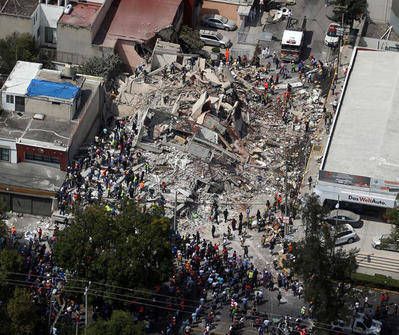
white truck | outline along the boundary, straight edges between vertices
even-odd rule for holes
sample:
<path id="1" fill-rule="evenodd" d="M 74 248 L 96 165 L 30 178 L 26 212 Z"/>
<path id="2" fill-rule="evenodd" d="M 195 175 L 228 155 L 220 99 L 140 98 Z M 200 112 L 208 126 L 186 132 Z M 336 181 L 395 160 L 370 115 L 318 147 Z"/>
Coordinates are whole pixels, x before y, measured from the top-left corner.
<path id="1" fill-rule="evenodd" d="M 290 62 L 294 61 L 295 63 L 299 62 L 301 56 L 303 51 L 306 26 L 306 16 L 303 20 L 302 26 L 298 27 L 298 20 L 291 17 L 288 17 L 286 29 L 284 30 L 281 45 L 281 50 L 280 55 L 282 61 Z"/>
<path id="2" fill-rule="evenodd" d="M 365 335 L 380 335 L 382 327 L 382 323 L 379 321 L 366 316 L 363 314 L 358 314 L 350 323 L 348 326 L 345 322 L 341 320 L 335 321 L 331 326 L 331 330 L 335 332 L 350 335 L 348 334 Z"/>

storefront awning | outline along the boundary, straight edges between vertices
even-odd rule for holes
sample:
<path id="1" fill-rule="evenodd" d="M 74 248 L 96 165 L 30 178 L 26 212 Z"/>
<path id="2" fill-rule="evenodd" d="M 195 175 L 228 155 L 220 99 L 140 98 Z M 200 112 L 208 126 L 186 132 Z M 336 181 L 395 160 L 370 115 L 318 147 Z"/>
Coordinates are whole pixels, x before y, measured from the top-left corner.
<path id="1" fill-rule="evenodd" d="M 337 201 L 345 201 L 365 205 L 386 208 L 393 208 L 397 207 L 397 193 L 391 193 L 393 194 L 385 193 L 365 192 L 360 190 L 331 185 L 323 184 L 319 183 L 316 187 L 315 191 L 320 197 L 322 201 L 329 199 Z"/>

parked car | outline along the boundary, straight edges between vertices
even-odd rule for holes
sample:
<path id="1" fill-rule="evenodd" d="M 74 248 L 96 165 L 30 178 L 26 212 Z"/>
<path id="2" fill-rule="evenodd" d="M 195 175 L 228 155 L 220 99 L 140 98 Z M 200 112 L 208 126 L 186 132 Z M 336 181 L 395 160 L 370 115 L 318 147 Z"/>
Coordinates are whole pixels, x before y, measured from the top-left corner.
<path id="1" fill-rule="evenodd" d="M 383 234 L 383 235 L 373 238 L 372 242 L 372 246 L 376 249 L 388 250 L 389 251 L 399 252 L 398 244 L 394 242 L 391 238 L 389 234 Z"/>
<path id="2" fill-rule="evenodd" d="M 228 31 L 232 31 L 237 29 L 237 27 L 236 23 L 232 20 L 231 20 L 226 17 L 220 15 L 214 14 L 210 15 L 207 15 L 202 17 L 201 21 L 204 26 L 218 29 L 222 29 Z"/>
<path id="3" fill-rule="evenodd" d="M 213 31 L 207 30 L 200 30 L 200 38 L 205 44 L 206 45 L 214 46 L 224 48 L 229 48 L 231 47 L 232 43 L 228 38 L 223 36 L 221 33 Z"/>
<path id="4" fill-rule="evenodd" d="M 265 6 L 265 11 L 267 11 L 279 9 L 282 7 L 282 3 L 275 1 L 271 0 L 273 1 L 268 1 L 266 5 Z"/>
<path id="5" fill-rule="evenodd" d="M 331 47 L 337 47 L 339 42 L 339 38 L 340 38 L 337 34 L 337 28 L 340 28 L 340 25 L 337 23 L 330 23 L 324 40 L 326 46 Z"/>
<path id="6" fill-rule="evenodd" d="M 339 245 L 351 243 L 355 242 L 359 238 L 352 226 L 348 224 L 345 224 L 339 228 L 336 232 L 335 236 L 336 240 L 335 241 L 335 245 Z"/>
<path id="7" fill-rule="evenodd" d="M 326 220 L 329 223 L 333 225 L 336 224 L 349 224 L 354 228 L 360 228 L 362 225 L 362 221 L 360 215 L 357 214 L 348 210 L 338 209 L 334 209 L 327 215 Z"/>
<path id="8" fill-rule="evenodd" d="M 364 315 L 359 314 L 347 324 L 341 320 L 336 321 L 331 324 L 331 330 L 335 333 L 347 334 L 372 335 L 377 335 L 381 334 L 382 324 L 380 321 L 373 319 Z"/>

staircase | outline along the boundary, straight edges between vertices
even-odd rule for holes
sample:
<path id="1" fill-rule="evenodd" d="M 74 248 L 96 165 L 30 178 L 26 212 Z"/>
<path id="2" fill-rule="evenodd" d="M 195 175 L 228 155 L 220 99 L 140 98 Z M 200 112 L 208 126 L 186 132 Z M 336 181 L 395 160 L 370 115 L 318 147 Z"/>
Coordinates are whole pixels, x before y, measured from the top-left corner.
<path id="1" fill-rule="evenodd" d="M 395 279 L 399 279 L 399 253 L 397 258 L 385 257 L 381 256 L 377 256 L 370 254 L 364 254 L 360 253 L 356 256 L 356 260 L 359 267 L 357 272 L 369 274 L 380 274 L 384 275 L 389 276 Z"/>

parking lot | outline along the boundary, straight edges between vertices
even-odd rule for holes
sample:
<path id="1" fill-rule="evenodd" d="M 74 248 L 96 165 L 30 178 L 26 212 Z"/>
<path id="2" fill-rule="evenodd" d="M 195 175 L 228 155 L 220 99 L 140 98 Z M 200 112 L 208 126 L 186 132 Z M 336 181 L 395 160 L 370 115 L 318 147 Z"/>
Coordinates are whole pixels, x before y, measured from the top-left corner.
<path id="1" fill-rule="evenodd" d="M 399 252 L 395 252 L 375 249 L 372 245 L 372 240 L 384 234 L 389 234 L 391 231 L 392 225 L 386 223 L 368 220 L 364 220 L 362 227 L 355 229 L 356 232 L 359 237 L 359 240 L 353 243 L 344 245 L 343 248 L 348 249 L 355 248 L 359 249 L 357 260 L 359 265 L 358 272 L 373 275 L 377 273 L 389 276 L 395 279 L 399 279 Z"/>

